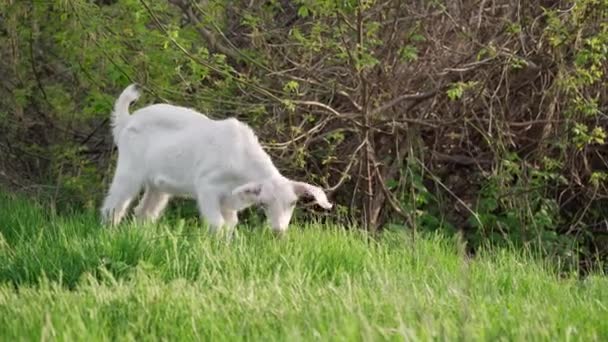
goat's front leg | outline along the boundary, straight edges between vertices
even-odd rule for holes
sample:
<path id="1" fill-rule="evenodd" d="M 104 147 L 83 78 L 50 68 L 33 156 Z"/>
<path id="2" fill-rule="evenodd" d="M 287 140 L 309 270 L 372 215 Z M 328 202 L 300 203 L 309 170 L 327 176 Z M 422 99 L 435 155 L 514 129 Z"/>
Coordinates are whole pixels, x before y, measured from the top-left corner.
<path id="1" fill-rule="evenodd" d="M 238 218 L 237 211 L 235 210 L 230 209 L 222 207 L 221 210 L 225 223 L 225 225 L 228 229 L 233 230 L 234 228 L 238 223 Z"/>
<path id="2" fill-rule="evenodd" d="M 221 230 L 225 223 L 224 218 L 222 214 L 219 197 L 216 192 L 209 189 L 204 189 L 198 193 L 197 197 L 197 201 L 201 217 L 206 220 L 212 233 L 216 233 Z"/>
<path id="3" fill-rule="evenodd" d="M 232 209 L 228 209 L 228 208 L 222 206 L 221 210 L 224 220 L 227 233 L 230 237 L 233 237 L 235 232 L 235 227 L 238 223 L 238 218 L 237 211 Z"/>

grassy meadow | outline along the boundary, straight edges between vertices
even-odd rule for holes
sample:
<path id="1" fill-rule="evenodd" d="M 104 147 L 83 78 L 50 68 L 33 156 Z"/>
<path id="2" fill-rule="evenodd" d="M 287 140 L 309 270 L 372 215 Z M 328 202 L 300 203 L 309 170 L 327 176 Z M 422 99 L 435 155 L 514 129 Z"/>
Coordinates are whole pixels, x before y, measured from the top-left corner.
<path id="1" fill-rule="evenodd" d="M 139 226 L 127 224 L 112 230 L 101 228 L 94 214 L 52 215 L 42 207 L 22 198 L 0 193 L 0 341 L 75 340 L 90 341 L 123 340 L 177 340 L 332 341 L 421 340 L 478 341 L 495 340 L 598 341 L 608 339 L 608 277 L 594 274 L 584 279 L 556 274 L 548 264 L 519 252 L 504 250 L 484 251 L 472 259 L 465 257 L 455 240 L 439 235 L 390 232 L 373 241 L 361 233 L 336 227 L 295 223 L 285 238 L 277 239 L 261 227 L 240 226 L 239 234 L 230 243 L 208 236 L 196 222 L 167 218 L 157 225 Z"/>

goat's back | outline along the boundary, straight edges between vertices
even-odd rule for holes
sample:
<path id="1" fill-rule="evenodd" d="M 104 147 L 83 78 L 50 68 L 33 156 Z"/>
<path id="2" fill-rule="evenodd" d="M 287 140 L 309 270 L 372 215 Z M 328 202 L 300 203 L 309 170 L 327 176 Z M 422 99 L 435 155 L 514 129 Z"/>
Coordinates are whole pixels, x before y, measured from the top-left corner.
<path id="1" fill-rule="evenodd" d="M 133 113 L 129 122 L 127 128 L 133 130 L 144 130 L 148 129 L 173 131 L 191 127 L 199 127 L 203 128 L 210 124 L 212 125 L 214 121 L 203 114 L 189 108 L 167 104 L 154 104 L 137 110 Z"/>
<path id="2" fill-rule="evenodd" d="M 196 111 L 188 108 L 166 104 L 155 104 L 135 111 L 121 134 L 119 142 L 119 151 L 127 160 L 144 167 L 146 174 L 151 177 L 161 176 L 167 179 L 185 179 L 191 177 L 208 177 L 217 178 L 216 174 L 221 174 L 223 178 L 230 178 L 236 181 L 258 175 L 274 174 L 278 172 L 269 157 L 260 144 L 256 135 L 248 125 L 233 118 L 218 120 L 211 119 Z"/>
<path id="3" fill-rule="evenodd" d="M 189 108 L 167 104 L 154 104 L 136 111 L 131 115 L 131 119 L 126 128 L 130 132 L 154 135 L 159 138 L 165 134 L 172 135 L 178 134 L 187 137 L 191 143 L 204 143 L 219 146 L 232 146 L 236 149 L 250 148 L 254 149 L 261 148 L 257 137 L 251 127 L 235 118 L 215 120 L 195 110 Z"/>

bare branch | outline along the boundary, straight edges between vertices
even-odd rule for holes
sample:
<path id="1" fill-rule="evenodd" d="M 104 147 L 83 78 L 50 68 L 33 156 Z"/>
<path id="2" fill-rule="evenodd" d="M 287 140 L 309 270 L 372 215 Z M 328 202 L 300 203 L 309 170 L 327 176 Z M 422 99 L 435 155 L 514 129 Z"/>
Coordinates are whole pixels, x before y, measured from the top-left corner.
<path id="1" fill-rule="evenodd" d="M 413 100 L 423 100 L 431 97 L 438 93 L 441 90 L 435 90 L 423 93 L 409 94 L 405 94 L 398 97 L 379 107 L 375 108 L 371 113 L 372 116 L 376 115 L 385 111 L 399 104 L 404 101 Z"/>
<path id="2" fill-rule="evenodd" d="M 221 53 L 237 61 L 241 56 L 238 52 L 222 44 L 218 39 L 213 32 L 205 28 L 200 21 L 193 12 L 191 6 L 188 5 L 185 0 L 168 0 L 168 2 L 178 7 L 188 18 L 195 28 L 204 39 L 208 42 L 210 49 Z"/>

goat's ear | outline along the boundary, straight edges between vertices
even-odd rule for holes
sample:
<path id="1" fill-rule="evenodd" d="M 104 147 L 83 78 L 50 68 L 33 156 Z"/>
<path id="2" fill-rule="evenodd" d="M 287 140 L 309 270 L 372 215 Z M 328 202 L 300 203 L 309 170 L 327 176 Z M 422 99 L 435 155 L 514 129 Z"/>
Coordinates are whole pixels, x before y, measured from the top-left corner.
<path id="1" fill-rule="evenodd" d="M 236 188 L 232 191 L 232 196 L 236 196 L 242 200 L 252 203 L 260 202 L 261 198 L 262 187 L 262 183 L 256 182 L 251 182 L 240 186 Z"/>
<path id="2" fill-rule="evenodd" d="M 292 184 L 294 191 L 298 197 L 307 196 L 313 196 L 317 204 L 326 209 L 331 209 L 333 205 L 329 201 L 325 193 L 321 188 L 307 183 L 301 182 L 292 181 Z"/>

